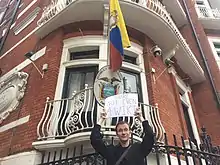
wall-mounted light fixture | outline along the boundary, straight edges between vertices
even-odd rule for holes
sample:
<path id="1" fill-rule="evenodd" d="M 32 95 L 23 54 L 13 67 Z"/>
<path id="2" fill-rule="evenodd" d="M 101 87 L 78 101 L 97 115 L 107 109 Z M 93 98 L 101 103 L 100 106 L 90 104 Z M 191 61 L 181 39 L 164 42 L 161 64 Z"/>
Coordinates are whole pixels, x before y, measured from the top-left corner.
<path id="1" fill-rule="evenodd" d="M 175 47 L 174 47 L 168 51 L 163 54 L 163 60 L 166 65 L 166 60 L 168 59 L 169 60 L 176 55 L 176 53 L 179 49 L 180 48 L 178 44 L 176 44 Z"/>
<path id="2" fill-rule="evenodd" d="M 42 71 L 39 70 L 41 69 L 39 69 L 31 58 L 34 54 L 34 52 L 29 52 L 24 55 L 24 56 L 31 61 L 31 62 L 41 76 L 43 78 L 44 77 L 44 73 L 48 70 L 48 64 L 43 64 Z"/>
<path id="3" fill-rule="evenodd" d="M 166 67 L 170 67 L 174 64 L 174 60 L 173 62 L 170 58 L 166 58 L 168 59 L 165 59 L 164 63 L 168 66 Z"/>

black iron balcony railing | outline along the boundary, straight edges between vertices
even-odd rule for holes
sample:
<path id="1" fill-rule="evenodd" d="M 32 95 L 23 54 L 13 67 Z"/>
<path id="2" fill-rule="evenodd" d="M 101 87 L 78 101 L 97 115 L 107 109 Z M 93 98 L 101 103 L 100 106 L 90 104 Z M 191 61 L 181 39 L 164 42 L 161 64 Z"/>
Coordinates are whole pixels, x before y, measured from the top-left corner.
<path id="1" fill-rule="evenodd" d="M 203 131 L 201 138 L 203 142 L 199 145 L 195 139 L 193 143 L 190 139 L 184 140 L 184 137 L 179 138 L 173 135 L 173 139 L 168 140 L 167 135 L 164 135 L 165 139 L 165 143 L 162 145 L 157 143 L 153 146 L 152 153 L 145 160 L 145 165 L 165 165 L 163 164 L 172 165 L 220 165 L 220 146 L 215 147 L 211 144 L 210 137 Z M 41 165 L 55 165 L 59 164 L 66 165 L 85 165 L 83 164 L 92 165 L 106 165 L 105 159 L 99 154 L 92 151 L 88 153 L 86 146 L 80 145 L 82 146 L 75 146 L 70 148 L 60 149 L 53 151 L 46 151 L 42 152 L 42 156 Z M 113 138 L 112 141 L 106 141 L 110 144 L 114 142 Z M 212 146 L 212 148 L 206 149 L 208 148 L 203 146 Z M 172 145 L 171 143 L 172 140 Z"/>

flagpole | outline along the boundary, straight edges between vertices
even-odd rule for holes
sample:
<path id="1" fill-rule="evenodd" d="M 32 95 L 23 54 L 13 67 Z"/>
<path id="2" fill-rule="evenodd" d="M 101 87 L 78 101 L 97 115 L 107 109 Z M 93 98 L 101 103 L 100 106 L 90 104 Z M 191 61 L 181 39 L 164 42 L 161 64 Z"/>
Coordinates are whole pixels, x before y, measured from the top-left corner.
<path id="1" fill-rule="evenodd" d="M 110 65 L 110 0 L 109 0 L 108 9 L 108 22 L 107 37 L 107 65 Z"/>

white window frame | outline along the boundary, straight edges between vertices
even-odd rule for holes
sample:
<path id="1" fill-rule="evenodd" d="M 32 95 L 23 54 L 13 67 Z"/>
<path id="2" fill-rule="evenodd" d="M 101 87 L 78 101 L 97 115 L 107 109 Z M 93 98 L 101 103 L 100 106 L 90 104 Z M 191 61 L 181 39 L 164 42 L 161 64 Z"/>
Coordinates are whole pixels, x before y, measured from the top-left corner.
<path id="1" fill-rule="evenodd" d="M 199 7 L 205 7 L 207 9 L 207 13 L 208 15 L 206 16 L 211 17 L 213 17 L 213 15 L 210 4 L 209 4 L 208 0 L 195 0 L 195 4 L 197 12 L 200 17 L 207 17 L 203 15 L 200 11 Z M 197 4 L 198 1 L 201 2 L 205 3 L 202 5 Z"/>
<path id="2" fill-rule="evenodd" d="M 101 36 L 85 36 L 81 37 L 76 37 L 67 39 L 63 41 L 63 48 L 61 60 L 59 73 L 57 83 L 55 95 L 55 100 L 60 99 L 62 96 L 62 91 L 64 84 L 65 72 L 67 67 L 75 67 L 95 65 L 98 66 L 99 71 L 102 67 L 103 67 L 107 65 L 107 40 L 105 37 Z M 140 77 L 142 93 L 143 102 L 146 104 L 149 104 L 148 94 L 147 87 L 147 83 L 145 73 L 144 61 L 143 56 L 143 47 L 137 44 L 132 42 L 131 47 L 125 50 L 126 51 L 126 55 L 130 55 L 131 54 L 132 56 L 136 55 L 137 59 L 137 65 L 124 62 L 122 64 L 122 69 L 128 70 L 138 73 L 140 73 Z M 72 48 L 78 47 L 82 47 L 84 46 L 98 46 L 99 48 L 99 58 L 93 59 L 89 59 L 69 60 L 70 56 L 70 52 Z M 99 110 L 100 112 L 101 108 L 98 104 L 98 112 Z M 149 116 L 146 112 L 145 116 L 149 119 Z M 147 110 L 144 111 L 147 112 Z"/>
<path id="3" fill-rule="evenodd" d="M 188 106 L 188 112 L 190 120 L 190 121 L 192 128 L 194 136 L 197 141 L 198 145 L 199 144 L 201 143 L 199 134 L 194 115 L 192 108 L 191 101 L 190 103 L 189 92 L 190 94 L 192 90 L 191 89 L 188 85 L 187 87 L 186 85 L 182 79 L 178 76 L 174 68 L 169 68 L 169 73 L 172 73 L 174 75 L 176 82 L 176 83 L 178 87 L 183 93 L 182 93 L 183 95 L 181 96 L 185 99 L 181 99 L 182 102 Z"/>
<path id="4" fill-rule="evenodd" d="M 220 52 L 220 49 L 216 49 L 214 45 L 214 43 L 219 43 L 220 45 L 220 38 L 214 37 L 208 37 L 209 43 L 213 53 L 215 59 L 218 65 L 218 66 L 220 70 L 220 58 L 217 53 L 218 52 Z"/>
<path id="5" fill-rule="evenodd" d="M 65 71 L 67 67 L 77 67 L 82 66 L 97 65 L 99 69 L 100 69 L 106 65 L 107 65 L 107 39 L 106 39 L 101 36 L 85 36 L 83 37 L 76 37 L 67 39 L 63 41 L 64 45 L 63 46 L 63 50 L 61 59 L 60 68 L 55 95 L 55 99 L 60 99 L 62 95 L 62 91 L 61 89 L 63 88 L 64 82 Z M 142 90 L 144 94 L 143 101 L 147 104 L 149 103 L 149 99 L 146 97 L 147 87 L 145 73 L 143 54 L 143 47 L 139 46 L 138 44 L 132 43 L 131 42 L 131 47 L 125 50 L 127 52 L 131 54 L 136 55 L 137 59 L 137 65 L 128 63 L 127 62 L 123 62 L 122 67 L 122 69 L 124 69 L 136 72 L 136 73 L 140 73 L 140 77 L 142 85 Z M 70 53 L 71 49 L 78 47 L 82 47 L 85 46 L 98 46 L 99 48 L 99 59 L 89 59 L 69 60 L 70 56 Z"/>
<path id="6" fill-rule="evenodd" d="M 5 11 L 1 11 L 0 14 L 0 23 L 2 21 Z"/>

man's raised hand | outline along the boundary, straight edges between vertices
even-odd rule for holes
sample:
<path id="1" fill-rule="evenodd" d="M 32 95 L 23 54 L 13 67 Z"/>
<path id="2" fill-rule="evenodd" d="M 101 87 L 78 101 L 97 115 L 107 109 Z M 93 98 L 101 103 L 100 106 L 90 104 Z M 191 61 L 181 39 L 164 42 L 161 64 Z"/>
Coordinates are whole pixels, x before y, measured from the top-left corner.
<path id="1" fill-rule="evenodd" d="M 141 109 L 140 108 L 139 106 L 136 110 L 134 115 L 136 115 L 134 116 L 138 118 L 140 122 L 143 122 L 144 120 Z"/>
<path id="2" fill-rule="evenodd" d="M 97 124 L 101 125 L 105 122 L 107 118 L 107 114 L 105 109 L 101 109 L 103 110 L 100 112 L 100 118 Z"/>

